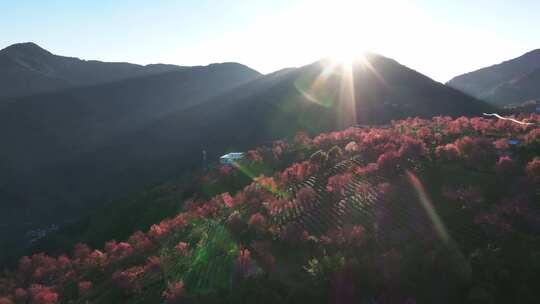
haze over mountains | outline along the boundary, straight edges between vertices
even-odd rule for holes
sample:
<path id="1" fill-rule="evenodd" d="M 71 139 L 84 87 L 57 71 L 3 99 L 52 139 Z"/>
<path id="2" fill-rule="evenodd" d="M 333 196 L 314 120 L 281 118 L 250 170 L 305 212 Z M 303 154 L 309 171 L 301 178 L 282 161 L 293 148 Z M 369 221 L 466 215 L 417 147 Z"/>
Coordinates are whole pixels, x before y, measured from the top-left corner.
<path id="1" fill-rule="evenodd" d="M 540 49 L 536 49 L 521 56 L 495 65 L 455 77 L 448 82 L 447 85 L 483 100 L 485 100 L 499 106 L 503 106 L 513 104 L 517 104 L 531 100 L 540 99 Z"/>
<path id="2" fill-rule="evenodd" d="M 324 131 L 340 129 L 356 124 L 387 123 L 391 120 L 413 116 L 430 117 L 436 115 L 474 115 L 493 109 L 485 103 L 435 81 L 386 57 L 374 54 L 366 54 L 366 63 L 356 63 L 350 71 L 325 59 L 303 67 L 287 69 L 268 75 L 263 75 L 238 63 L 214 64 L 202 67 L 182 67 L 167 65 L 140 66 L 131 64 L 88 61 L 53 55 L 34 44 L 20 44 L 0 50 L 0 95 L 5 97 L 0 104 L 0 136 L 3 140 L 3 147 L 0 151 L 0 207 L 1 221 L 43 223 L 77 217 L 86 210 L 139 190 L 145 186 L 177 176 L 189 168 L 202 166 L 201 151 L 206 150 L 210 161 L 229 150 L 244 150 L 266 141 L 292 136 L 300 130 L 314 134 Z"/>

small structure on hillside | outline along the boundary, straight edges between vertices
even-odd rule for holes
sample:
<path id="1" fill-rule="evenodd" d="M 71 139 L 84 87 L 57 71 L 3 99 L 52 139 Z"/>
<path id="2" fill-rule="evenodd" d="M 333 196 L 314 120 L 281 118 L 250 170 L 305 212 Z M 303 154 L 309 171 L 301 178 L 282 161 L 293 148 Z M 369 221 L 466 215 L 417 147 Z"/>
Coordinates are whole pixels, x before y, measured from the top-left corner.
<path id="1" fill-rule="evenodd" d="M 520 144 L 520 140 L 516 139 L 508 139 L 507 142 L 509 145 L 518 145 Z"/>
<path id="2" fill-rule="evenodd" d="M 224 165 L 233 165 L 235 162 L 244 158 L 244 153 L 242 152 L 231 152 L 220 157 L 220 163 Z"/>

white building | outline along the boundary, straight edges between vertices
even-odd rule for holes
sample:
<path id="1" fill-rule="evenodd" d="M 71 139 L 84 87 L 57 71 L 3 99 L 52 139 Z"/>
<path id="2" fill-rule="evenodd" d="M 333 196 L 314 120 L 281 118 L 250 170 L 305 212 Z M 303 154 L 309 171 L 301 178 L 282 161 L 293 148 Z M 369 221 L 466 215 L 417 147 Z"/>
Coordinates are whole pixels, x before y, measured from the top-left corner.
<path id="1" fill-rule="evenodd" d="M 224 165 L 231 165 L 235 163 L 237 161 L 244 158 L 244 153 L 242 152 L 231 152 L 220 157 L 220 163 Z"/>

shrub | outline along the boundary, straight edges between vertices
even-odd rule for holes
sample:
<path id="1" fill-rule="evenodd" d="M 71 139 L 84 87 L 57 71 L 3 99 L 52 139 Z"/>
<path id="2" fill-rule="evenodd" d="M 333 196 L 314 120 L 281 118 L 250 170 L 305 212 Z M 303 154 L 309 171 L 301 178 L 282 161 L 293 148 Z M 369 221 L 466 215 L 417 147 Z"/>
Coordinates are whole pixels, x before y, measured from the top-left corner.
<path id="1" fill-rule="evenodd" d="M 169 283 L 167 288 L 163 293 L 164 300 L 166 304 L 180 304 L 184 302 L 186 296 L 183 282 L 177 282 L 173 283 Z"/>
<path id="2" fill-rule="evenodd" d="M 55 292 L 50 288 L 40 285 L 32 285 L 30 288 L 31 301 L 29 302 L 32 304 L 53 304 L 58 303 L 59 298 L 57 293 Z"/>
<path id="3" fill-rule="evenodd" d="M 352 180 L 352 174 L 350 173 L 343 173 L 345 174 L 340 174 L 329 177 L 326 188 L 327 191 L 332 193 L 341 195 L 345 195 L 345 186 L 349 184 Z"/>
<path id="4" fill-rule="evenodd" d="M 527 163 L 525 170 L 527 175 L 531 181 L 536 182 L 540 182 L 540 157 L 535 157 L 534 159 Z"/>
<path id="5" fill-rule="evenodd" d="M 93 285 L 92 282 L 88 281 L 82 281 L 78 283 L 79 296 L 80 294 L 81 296 L 86 294 L 91 290 Z"/>
<path id="6" fill-rule="evenodd" d="M 456 145 L 454 144 L 445 144 L 447 145 L 443 145 L 436 147 L 435 154 L 437 158 L 437 159 L 445 161 L 453 161 L 458 160 L 459 156 L 459 151 Z"/>
<path id="7" fill-rule="evenodd" d="M 508 156 L 500 156 L 498 160 L 495 167 L 496 172 L 500 175 L 504 175 L 505 176 L 509 175 L 515 171 L 515 162 Z"/>

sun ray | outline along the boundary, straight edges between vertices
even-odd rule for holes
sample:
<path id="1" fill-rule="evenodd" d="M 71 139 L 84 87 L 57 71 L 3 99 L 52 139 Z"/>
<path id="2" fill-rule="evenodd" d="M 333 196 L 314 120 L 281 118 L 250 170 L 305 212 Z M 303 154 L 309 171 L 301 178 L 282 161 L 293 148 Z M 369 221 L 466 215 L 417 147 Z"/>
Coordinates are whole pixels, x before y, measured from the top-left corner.
<path id="1" fill-rule="evenodd" d="M 357 118 L 356 99 L 355 92 L 354 73 L 352 63 L 347 65 L 341 65 L 342 71 L 340 83 L 340 93 L 339 91 L 340 105 L 341 109 L 340 110 L 341 117 L 340 122 L 343 125 L 340 127 L 346 127 L 358 124 L 357 123 Z"/>
<path id="2" fill-rule="evenodd" d="M 419 200 L 422 206 L 426 212 L 429 218 L 433 224 L 436 231 L 440 238 L 447 244 L 449 240 L 449 236 L 447 231 L 442 221 L 438 215 L 434 207 L 425 190 L 423 185 L 416 175 L 409 171 L 406 172 L 406 173 L 409 180 L 412 185 L 416 191 L 418 195 Z"/>
<path id="3" fill-rule="evenodd" d="M 361 57 L 361 61 L 364 66 L 370 70 L 380 82 L 386 86 L 388 86 L 388 84 L 384 78 L 382 76 L 376 69 L 370 61 L 366 55 L 365 55 Z"/>

